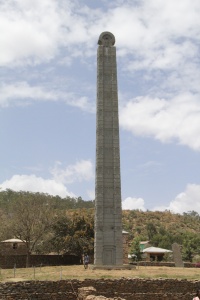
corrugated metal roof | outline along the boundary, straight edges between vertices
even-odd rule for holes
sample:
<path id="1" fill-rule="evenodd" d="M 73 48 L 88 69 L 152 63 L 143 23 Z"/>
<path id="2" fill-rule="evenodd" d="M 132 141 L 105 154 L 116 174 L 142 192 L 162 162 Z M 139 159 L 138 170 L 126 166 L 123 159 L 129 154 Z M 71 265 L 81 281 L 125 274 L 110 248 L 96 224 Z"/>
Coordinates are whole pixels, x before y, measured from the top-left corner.
<path id="1" fill-rule="evenodd" d="M 171 253 L 172 251 L 171 250 L 155 247 L 147 247 L 149 248 L 145 248 L 143 251 L 143 253 Z"/>
<path id="2" fill-rule="evenodd" d="M 23 243 L 23 241 L 19 239 L 13 238 L 14 239 L 10 239 L 2 241 L 0 242 L 7 243 Z"/>

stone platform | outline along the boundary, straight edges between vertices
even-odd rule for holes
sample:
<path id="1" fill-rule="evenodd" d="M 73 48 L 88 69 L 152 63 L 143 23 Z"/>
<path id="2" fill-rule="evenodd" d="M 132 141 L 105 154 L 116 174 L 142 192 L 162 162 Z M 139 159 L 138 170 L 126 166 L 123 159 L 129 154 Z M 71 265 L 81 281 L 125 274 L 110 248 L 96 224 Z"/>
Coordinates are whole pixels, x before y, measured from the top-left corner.
<path id="1" fill-rule="evenodd" d="M 134 265 L 127 265 L 129 264 L 125 265 L 125 264 L 123 265 L 90 265 L 89 268 L 93 270 L 131 270 L 136 268 L 136 266 Z"/>

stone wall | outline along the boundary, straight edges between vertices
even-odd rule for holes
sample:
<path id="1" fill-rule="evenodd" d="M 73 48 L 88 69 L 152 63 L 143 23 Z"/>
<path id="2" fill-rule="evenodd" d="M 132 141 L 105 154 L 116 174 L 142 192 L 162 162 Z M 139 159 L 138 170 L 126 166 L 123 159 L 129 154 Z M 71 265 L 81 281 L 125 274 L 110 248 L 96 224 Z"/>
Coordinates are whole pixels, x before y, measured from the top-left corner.
<path id="1" fill-rule="evenodd" d="M 175 267 L 175 263 L 173 262 L 156 262 L 142 261 L 138 261 L 140 262 L 135 262 L 131 263 L 131 265 L 144 266 L 157 266 L 155 267 L 162 266 L 171 267 Z M 187 268 L 193 268 L 197 265 L 195 263 L 185 262 L 184 263 L 184 267 Z"/>
<path id="2" fill-rule="evenodd" d="M 52 266 L 80 264 L 80 258 L 74 255 L 31 255 L 30 258 L 30 266 L 41 266 L 39 265 L 48 266 Z M 18 268 L 25 268 L 26 266 L 26 255 L 12 255 L 4 256 L 0 255 L 0 268 L 5 269 L 13 268 L 15 266 Z"/>
<path id="3" fill-rule="evenodd" d="M 77 300 L 78 294 L 78 288 L 85 287 L 94 287 L 97 291 L 97 295 L 101 295 L 108 298 L 120 297 L 129 300 L 160 300 L 164 298 L 172 300 L 182 299 L 183 300 L 191 300 L 196 291 L 200 286 L 200 281 L 175 280 L 171 279 L 157 279 L 153 280 L 122 278 L 121 279 L 115 280 L 106 279 L 106 280 L 101 279 L 97 280 L 87 279 L 83 281 L 74 280 L 48 281 L 38 281 L 16 282 L 12 282 L 0 283 L 0 291 L 1 299 L 17 300 L 18 299 L 22 300 L 29 299 L 37 299 L 44 300 L 42 299 L 73 300 Z"/>

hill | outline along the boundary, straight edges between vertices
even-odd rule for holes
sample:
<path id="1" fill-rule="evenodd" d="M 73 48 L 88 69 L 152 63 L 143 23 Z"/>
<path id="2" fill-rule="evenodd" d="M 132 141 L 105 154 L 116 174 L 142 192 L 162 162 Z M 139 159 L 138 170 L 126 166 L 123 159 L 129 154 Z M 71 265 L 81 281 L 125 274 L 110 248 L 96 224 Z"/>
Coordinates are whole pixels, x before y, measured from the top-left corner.
<path id="1" fill-rule="evenodd" d="M 176 214 L 169 211 L 163 211 L 165 212 L 157 211 L 148 211 L 144 212 L 139 210 L 124 210 L 123 213 L 123 228 L 130 233 L 132 238 L 139 236 L 144 239 L 147 239 L 151 238 L 151 230 L 154 234 L 164 230 L 173 235 L 181 234 L 185 234 L 187 232 L 196 234 L 200 234 L 200 217 L 197 212 L 193 211 L 181 214 Z"/>
<path id="2" fill-rule="evenodd" d="M 200 255 L 200 217 L 197 212 L 193 211 L 180 214 L 175 214 L 169 211 L 159 212 L 161 211 L 148 211 L 144 212 L 139 210 L 124 210 L 122 216 L 123 230 L 126 230 L 129 234 L 129 241 L 131 249 L 134 250 L 134 244 L 144 240 L 149 241 L 153 246 L 157 246 L 162 248 L 171 249 L 171 245 L 176 242 L 182 245 L 183 259 L 191 261 L 196 254 Z M 14 222 L 12 229 L 8 226 L 14 219 L 15 211 L 13 210 L 17 203 L 26 203 L 26 199 L 30 201 L 38 200 L 38 203 L 42 203 L 52 211 L 52 215 L 56 217 L 57 224 L 62 224 L 63 231 L 67 233 L 66 226 L 69 226 L 69 222 L 64 218 L 62 222 L 63 215 L 68 216 L 73 228 L 75 223 L 77 228 L 69 231 L 71 232 L 75 229 L 74 234 L 76 238 L 76 242 L 81 242 L 77 239 L 78 235 L 75 231 L 78 230 L 79 234 L 89 234 L 89 239 L 93 240 L 94 236 L 94 201 L 84 201 L 81 197 L 75 198 L 67 197 L 63 199 L 58 196 L 51 196 L 47 194 L 24 192 L 15 192 L 10 190 L 0 191 L 0 239 L 10 238 L 16 226 Z M 19 215 L 22 223 L 23 223 L 23 216 Z M 89 233 L 84 228 L 90 228 Z M 88 240 L 88 236 L 84 236 L 85 240 Z M 61 238 L 65 240 L 66 235 Z M 54 227 L 50 226 L 49 231 Z M 41 219 L 41 224 L 45 220 Z M 32 212 L 33 216 L 34 221 L 34 212 Z M 17 221 L 19 224 L 19 216 Z M 58 233 L 60 236 L 60 232 L 58 229 Z"/>

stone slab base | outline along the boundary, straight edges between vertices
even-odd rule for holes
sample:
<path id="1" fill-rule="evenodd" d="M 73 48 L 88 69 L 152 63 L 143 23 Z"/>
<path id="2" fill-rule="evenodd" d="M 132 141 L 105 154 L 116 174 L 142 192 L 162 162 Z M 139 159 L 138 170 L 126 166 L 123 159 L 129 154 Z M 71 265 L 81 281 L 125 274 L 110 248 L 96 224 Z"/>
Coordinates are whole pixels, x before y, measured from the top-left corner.
<path id="1" fill-rule="evenodd" d="M 90 265 L 89 268 L 93 270 L 129 270 L 134 269 L 137 267 L 133 265 L 128 265 L 128 264 L 126 265 Z"/>

